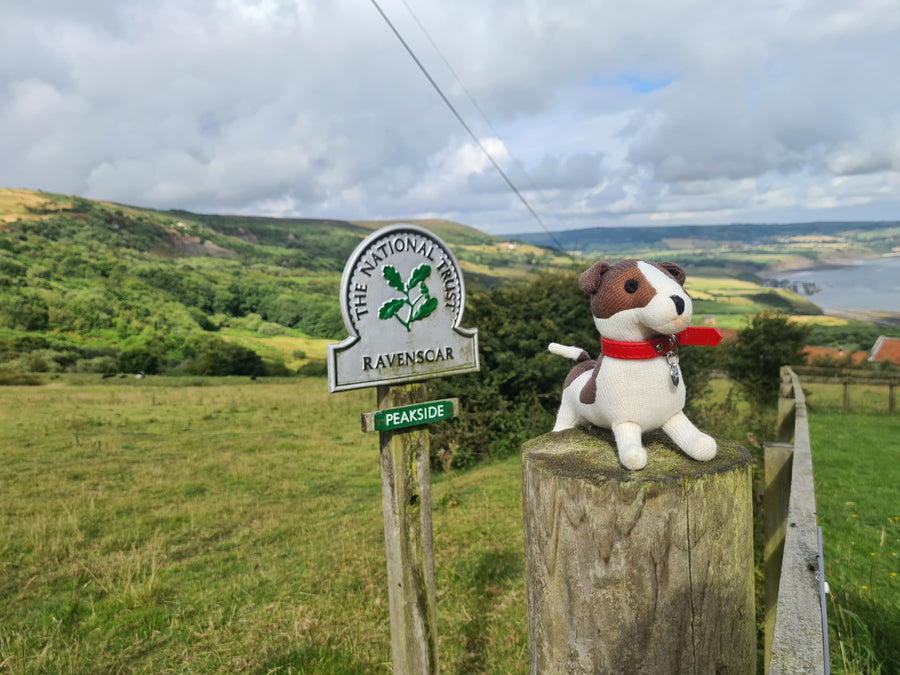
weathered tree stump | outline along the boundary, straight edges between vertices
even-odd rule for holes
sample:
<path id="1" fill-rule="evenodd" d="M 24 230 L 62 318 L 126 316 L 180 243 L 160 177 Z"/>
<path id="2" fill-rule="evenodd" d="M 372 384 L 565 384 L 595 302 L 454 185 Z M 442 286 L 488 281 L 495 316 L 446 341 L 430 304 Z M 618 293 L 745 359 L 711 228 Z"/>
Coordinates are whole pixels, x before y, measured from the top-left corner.
<path id="1" fill-rule="evenodd" d="M 628 471 L 619 464 L 610 431 L 595 428 L 546 434 L 523 445 L 523 490 L 531 673 L 753 673 L 756 669 L 750 453 L 733 442 L 718 437 L 718 456 L 706 464 L 685 457 L 661 431 L 643 435 L 650 459 L 644 471 Z"/>

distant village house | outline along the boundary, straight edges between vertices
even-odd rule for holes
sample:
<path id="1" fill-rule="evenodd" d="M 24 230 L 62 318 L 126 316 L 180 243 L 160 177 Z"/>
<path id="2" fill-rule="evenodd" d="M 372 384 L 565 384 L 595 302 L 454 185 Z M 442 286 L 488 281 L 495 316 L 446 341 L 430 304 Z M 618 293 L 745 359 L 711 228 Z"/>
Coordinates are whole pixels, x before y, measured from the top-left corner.
<path id="1" fill-rule="evenodd" d="M 892 362 L 900 365 L 900 339 L 896 338 L 880 336 L 870 352 L 862 351 L 848 351 L 837 348 L 815 347 L 807 347 L 803 350 L 808 364 L 814 365 L 824 362 L 842 362 L 851 364 L 855 366 L 861 365 L 867 362 L 871 363 Z"/>

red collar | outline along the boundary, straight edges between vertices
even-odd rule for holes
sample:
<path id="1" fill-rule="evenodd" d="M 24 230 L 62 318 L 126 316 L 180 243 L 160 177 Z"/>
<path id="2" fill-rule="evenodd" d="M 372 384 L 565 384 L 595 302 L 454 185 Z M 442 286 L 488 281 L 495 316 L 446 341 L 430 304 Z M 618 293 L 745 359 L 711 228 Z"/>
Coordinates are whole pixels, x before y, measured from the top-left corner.
<path id="1" fill-rule="evenodd" d="M 654 358 L 658 356 L 664 356 L 681 345 L 717 346 L 722 338 L 722 333 L 717 328 L 703 327 L 690 327 L 672 336 L 662 336 L 645 341 L 635 342 L 626 342 L 611 340 L 601 337 L 601 350 L 603 355 L 613 358 L 634 360 Z"/>

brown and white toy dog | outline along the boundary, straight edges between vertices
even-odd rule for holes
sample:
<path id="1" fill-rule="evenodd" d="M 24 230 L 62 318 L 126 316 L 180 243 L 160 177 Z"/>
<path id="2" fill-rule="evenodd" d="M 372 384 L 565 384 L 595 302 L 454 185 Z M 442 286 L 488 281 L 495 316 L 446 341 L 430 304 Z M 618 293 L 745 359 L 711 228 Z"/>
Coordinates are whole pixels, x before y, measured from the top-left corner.
<path id="1" fill-rule="evenodd" d="M 642 432 L 662 428 L 689 457 L 703 462 L 712 459 L 718 451 L 715 440 L 695 427 L 684 414 L 685 390 L 677 360 L 677 344 L 717 344 L 718 340 L 705 331 L 721 334 L 714 329 L 688 328 L 692 317 L 692 301 L 683 288 L 686 272 L 675 263 L 658 263 L 629 259 L 612 265 L 599 261 L 580 276 L 580 288 L 591 296 L 591 308 L 596 326 L 601 335 L 601 355 L 594 361 L 583 349 L 551 343 L 550 352 L 578 361 L 566 380 L 554 432 L 589 423 L 611 429 L 614 435 L 621 464 L 630 470 L 643 469 L 648 455 L 642 444 Z"/>

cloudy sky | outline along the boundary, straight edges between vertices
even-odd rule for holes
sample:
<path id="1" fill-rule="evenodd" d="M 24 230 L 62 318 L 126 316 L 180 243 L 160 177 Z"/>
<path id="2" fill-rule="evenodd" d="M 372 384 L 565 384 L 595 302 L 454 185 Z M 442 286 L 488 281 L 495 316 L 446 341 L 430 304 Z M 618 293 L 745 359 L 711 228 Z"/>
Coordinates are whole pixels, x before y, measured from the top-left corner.
<path id="1" fill-rule="evenodd" d="M 468 126 L 550 229 L 624 225 L 871 219 L 900 219 L 900 2 L 895 0 L 377 0 Z M 415 64 L 370 0 L 0 0 L 0 185 L 53 191 L 158 208 L 182 208 L 199 212 L 358 219 L 450 218 L 495 233 L 534 231 L 540 227 Z"/>

